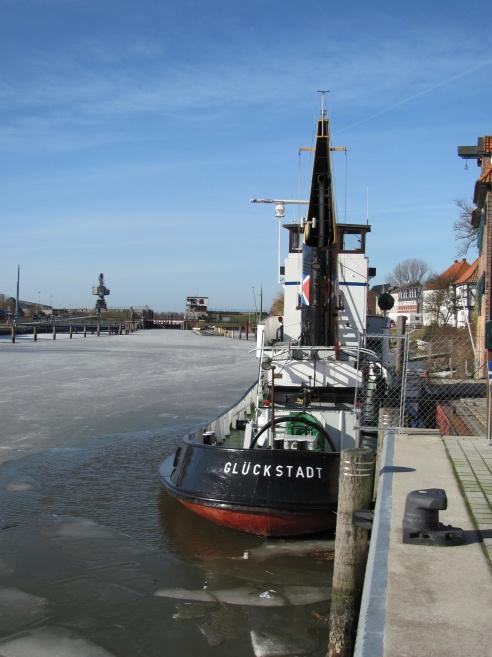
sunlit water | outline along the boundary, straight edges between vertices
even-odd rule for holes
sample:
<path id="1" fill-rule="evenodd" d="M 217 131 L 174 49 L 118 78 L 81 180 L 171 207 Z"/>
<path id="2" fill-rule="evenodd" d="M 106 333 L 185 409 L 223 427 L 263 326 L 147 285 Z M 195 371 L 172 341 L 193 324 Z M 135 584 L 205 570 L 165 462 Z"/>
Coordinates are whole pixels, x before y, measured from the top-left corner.
<path id="1" fill-rule="evenodd" d="M 4 463 L 0 467 L 0 654 L 5 657 L 42 657 L 56 654 L 63 657 L 198 655 L 321 655 L 325 654 L 331 560 L 321 541 L 267 541 L 211 525 L 184 509 L 161 490 L 156 470 L 163 457 L 172 452 L 181 435 L 235 401 L 239 391 L 253 380 L 257 369 L 248 344 L 219 338 L 202 338 L 172 331 L 148 332 L 126 342 L 120 337 L 57 345 L 2 345 L 0 360 L 13 371 L 9 394 L 1 399 L 2 418 L 10 433 L 2 442 Z M 36 388 L 44 370 L 46 384 L 54 390 L 49 405 L 26 390 L 32 377 Z M 31 421 L 37 412 L 42 442 L 37 447 Z M 79 379 L 91 379 L 94 385 L 82 395 L 76 386 Z M 147 378 L 136 368 L 136 363 L 160 370 Z M 130 414 L 123 393 L 131 388 L 135 402 Z M 134 373 L 132 386 L 127 386 L 123 363 Z M 102 401 L 97 397 L 111 381 L 113 392 Z M 122 430 L 128 424 L 135 426 L 140 411 L 142 429 Z M 63 375 L 66 394 L 55 395 Z M 63 441 L 63 424 L 72 431 Z M 20 346 L 28 352 L 15 351 Z"/>

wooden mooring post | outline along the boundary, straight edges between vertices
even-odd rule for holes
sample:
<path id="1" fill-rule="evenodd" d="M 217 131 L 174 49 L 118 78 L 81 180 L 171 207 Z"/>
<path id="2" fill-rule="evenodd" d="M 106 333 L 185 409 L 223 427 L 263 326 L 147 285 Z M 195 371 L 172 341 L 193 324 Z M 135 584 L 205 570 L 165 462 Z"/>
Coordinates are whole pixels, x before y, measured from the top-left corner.
<path id="1" fill-rule="evenodd" d="M 369 509 L 373 489 L 374 455 L 372 450 L 365 448 L 354 448 L 341 451 L 339 482 L 338 505 L 336 530 L 334 571 L 331 600 L 329 641 L 327 657 L 351 657 L 353 650 L 368 549 L 368 530 L 354 525 L 354 512 Z"/>

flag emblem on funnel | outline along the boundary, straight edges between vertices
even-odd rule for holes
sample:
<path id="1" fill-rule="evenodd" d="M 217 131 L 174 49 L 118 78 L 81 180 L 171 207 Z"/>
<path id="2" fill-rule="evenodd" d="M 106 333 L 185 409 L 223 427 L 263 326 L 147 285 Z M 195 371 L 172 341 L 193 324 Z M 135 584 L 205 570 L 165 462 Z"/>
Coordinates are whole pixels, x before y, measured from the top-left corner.
<path id="1" fill-rule="evenodd" d="M 303 278 L 302 283 L 302 304 L 305 305 L 309 305 L 309 301 L 310 281 L 310 275 L 307 275 Z"/>

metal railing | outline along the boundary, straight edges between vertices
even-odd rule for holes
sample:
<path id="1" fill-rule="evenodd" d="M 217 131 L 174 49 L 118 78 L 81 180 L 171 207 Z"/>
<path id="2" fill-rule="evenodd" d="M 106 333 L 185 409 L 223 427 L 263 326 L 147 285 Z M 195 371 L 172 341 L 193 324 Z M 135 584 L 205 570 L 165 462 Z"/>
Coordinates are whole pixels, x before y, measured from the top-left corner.
<path id="1" fill-rule="evenodd" d="M 478 434 L 486 431 L 486 411 L 487 381 L 478 378 L 479 370 L 469 333 L 464 329 L 441 328 L 437 329 L 428 328 L 411 331 L 402 337 L 390 335 L 366 336 L 364 346 L 359 349 L 359 365 L 362 371 L 362 385 L 356 390 L 355 405 L 358 410 L 361 429 L 377 427 L 380 408 L 393 409 L 392 417 L 398 416 L 398 428 L 438 428 L 444 433 Z"/>

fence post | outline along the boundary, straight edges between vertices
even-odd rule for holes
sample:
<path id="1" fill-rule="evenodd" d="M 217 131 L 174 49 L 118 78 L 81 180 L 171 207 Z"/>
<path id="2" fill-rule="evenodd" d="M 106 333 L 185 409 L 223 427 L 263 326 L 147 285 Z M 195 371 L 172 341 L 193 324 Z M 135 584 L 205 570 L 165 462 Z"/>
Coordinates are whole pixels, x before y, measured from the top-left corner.
<path id="1" fill-rule="evenodd" d="M 335 555 L 330 616 L 330 627 L 327 657 L 348 657 L 352 655 L 365 569 L 368 547 L 368 530 L 355 526 L 353 520 L 354 512 L 369 508 L 373 487 L 374 453 L 366 448 L 354 448 L 341 451 L 340 459 L 339 486 L 335 547 Z"/>
<path id="2" fill-rule="evenodd" d="M 374 483 L 373 498 L 375 499 L 377 496 L 379 482 L 381 457 L 383 451 L 385 434 L 387 429 L 391 427 L 396 427 L 399 423 L 400 419 L 399 408 L 382 407 L 379 409 L 378 428 L 377 445 L 375 463 L 375 470 Z"/>
<path id="3" fill-rule="evenodd" d="M 403 368 L 404 355 L 404 351 L 405 342 L 404 338 L 406 330 L 406 316 L 398 316 L 396 325 L 397 329 L 397 346 L 396 350 L 395 371 L 396 375 L 401 375 Z"/>

